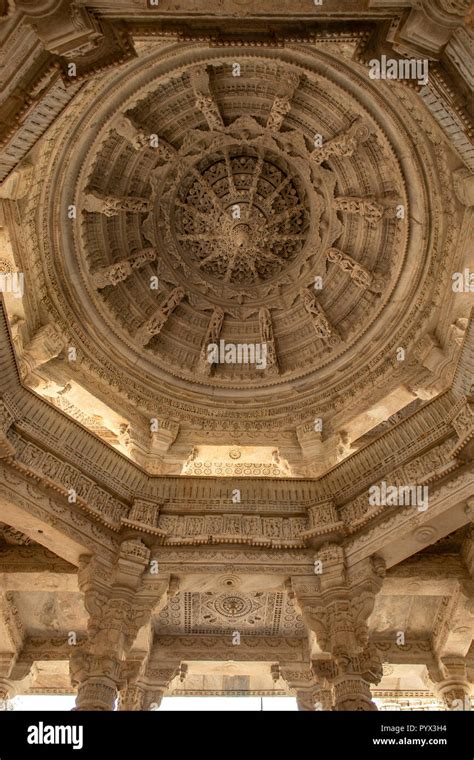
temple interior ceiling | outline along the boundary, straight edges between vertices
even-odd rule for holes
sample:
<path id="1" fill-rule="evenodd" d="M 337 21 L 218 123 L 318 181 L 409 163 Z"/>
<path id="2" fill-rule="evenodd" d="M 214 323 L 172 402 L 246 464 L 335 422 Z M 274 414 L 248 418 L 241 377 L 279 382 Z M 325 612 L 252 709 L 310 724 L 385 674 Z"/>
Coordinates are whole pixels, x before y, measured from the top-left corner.
<path id="1" fill-rule="evenodd" d="M 78 709 L 151 709 L 166 695 L 293 695 L 304 710 L 449 709 L 459 701 L 470 709 L 474 676 L 474 474 L 474 287 L 473 280 L 472 9 L 468 0 L 330 1 L 210 0 L 160 0 L 159 6 L 129 1 L 14 0 L 0 4 L 0 664 L 0 706 L 15 693 L 78 693 Z M 373 64 L 389 60 L 428 66 L 429 75 L 373 76 Z"/>
<path id="2" fill-rule="evenodd" d="M 344 43 L 245 51 L 236 74 L 232 54 L 194 45 L 189 51 L 175 44 L 153 46 L 121 71 L 101 75 L 101 88 L 87 82 L 30 157 L 22 205 L 28 236 L 18 240 L 18 255 L 35 267 L 34 288 L 26 285 L 25 304 L 11 303 L 12 326 L 25 357 L 21 368 L 28 383 L 49 400 L 153 472 L 179 472 L 198 443 L 263 443 L 269 434 L 297 475 L 318 474 L 300 448 L 308 427 L 321 417 L 328 442 L 321 467 L 333 465 L 353 450 L 355 442 L 393 412 L 441 390 L 449 379 L 469 311 L 468 299 L 459 299 L 445 310 L 441 284 L 459 254 L 456 195 L 446 177 L 454 160 L 446 145 L 419 126 L 428 120 L 414 92 L 398 82 L 384 88 L 362 80 L 363 65 L 355 66 Z M 41 349 L 32 332 L 38 319 L 47 323 Z M 433 374 L 429 340 L 433 351 L 447 355 Z M 153 450 L 150 419 L 162 430 Z M 265 356 L 251 356 L 250 349 L 264 342 Z M 209 361 L 208 346 L 216 346 L 217 361 Z M 233 346 L 247 354 L 232 359 Z"/>

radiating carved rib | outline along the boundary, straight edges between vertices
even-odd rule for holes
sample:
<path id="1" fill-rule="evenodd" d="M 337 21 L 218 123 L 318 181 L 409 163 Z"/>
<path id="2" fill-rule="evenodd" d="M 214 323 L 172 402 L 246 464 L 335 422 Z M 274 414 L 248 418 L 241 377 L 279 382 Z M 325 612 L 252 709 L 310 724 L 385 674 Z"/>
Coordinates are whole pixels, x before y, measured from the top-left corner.
<path id="1" fill-rule="evenodd" d="M 326 252 L 327 260 L 336 264 L 339 268 L 348 273 L 356 285 L 361 288 L 370 288 L 373 282 L 373 275 L 366 269 L 347 254 L 335 248 L 331 248 Z"/>
<path id="2" fill-rule="evenodd" d="M 110 217 L 117 215 L 120 210 L 131 212 L 144 213 L 151 211 L 153 206 L 152 202 L 147 199 L 138 197 L 126 196 L 120 197 L 112 195 L 102 196 L 95 191 L 91 191 L 85 195 L 83 207 L 85 211 L 100 213 Z"/>
<path id="3" fill-rule="evenodd" d="M 207 194 L 217 210 L 220 212 L 224 212 L 224 209 L 219 198 L 216 194 L 211 186 L 201 174 L 194 168 L 191 171 L 192 175 L 196 178 L 198 182 Z"/>
<path id="4" fill-rule="evenodd" d="M 305 309 L 311 317 L 312 323 L 317 337 L 324 340 L 330 338 L 340 340 L 340 337 L 335 327 L 331 325 L 323 309 L 311 292 L 304 288 L 300 292 L 300 293 Z"/>
<path id="5" fill-rule="evenodd" d="M 384 207 L 380 204 L 370 199 L 353 196 L 342 196 L 333 199 L 332 205 L 335 210 L 339 210 L 348 213 L 365 217 L 371 226 L 375 224 L 381 220 L 384 214 Z"/>
<path id="6" fill-rule="evenodd" d="M 161 307 L 144 323 L 140 327 L 135 335 L 135 339 L 139 345 L 146 346 L 154 335 L 159 334 L 170 315 L 183 299 L 185 292 L 180 286 L 171 291 L 168 295 Z"/>
<path id="7" fill-rule="evenodd" d="M 228 148 L 224 146 L 223 151 L 225 159 L 227 175 L 228 178 L 230 194 L 232 195 L 236 194 L 237 191 L 235 186 L 234 175 L 233 176 L 231 161 Z"/>
<path id="8" fill-rule="evenodd" d="M 152 248 L 145 248 L 137 252 L 128 258 L 116 263 L 98 269 L 93 275 L 93 281 L 96 287 L 100 289 L 110 285 L 114 286 L 125 280 L 136 270 L 141 268 L 151 261 L 156 260 L 156 251 Z"/>
<path id="9" fill-rule="evenodd" d="M 265 205 L 270 206 L 275 198 L 284 188 L 288 184 L 292 181 L 292 177 L 289 175 L 284 178 L 269 196 L 265 198 Z"/>
<path id="10" fill-rule="evenodd" d="M 350 157 L 356 151 L 360 144 L 366 141 L 369 136 L 369 128 L 358 118 L 353 123 L 345 132 L 328 141 L 321 146 L 314 149 L 310 156 L 311 160 L 319 164 L 326 160 L 332 156 L 341 157 Z"/>
<path id="11" fill-rule="evenodd" d="M 273 218 L 270 224 L 268 224 L 268 229 L 269 229 L 285 220 L 289 219 L 293 216 L 295 212 L 303 210 L 304 212 L 304 206 L 300 203 L 291 208 L 284 211 L 274 217 Z"/>
<path id="12" fill-rule="evenodd" d="M 190 75 L 191 86 L 196 97 L 196 107 L 204 114 L 210 130 L 220 130 L 225 126 L 217 103 L 215 100 L 210 88 L 210 82 L 209 75 L 205 66 L 200 65 L 191 70 Z"/>
<path id="13" fill-rule="evenodd" d="M 208 348 L 210 344 L 216 343 L 218 342 L 224 319 L 224 312 L 220 306 L 215 307 L 210 320 L 202 346 L 198 364 L 198 370 L 204 374 L 210 375 L 213 365 L 208 359 Z"/>
<path id="14" fill-rule="evenodd" d="M 255 169 L 253 178 L 251 186 L 249 190 L 249 198 L 248 202 L 246 218 L 249 219 L 254 201 L 259 179 L 261 175 L 262 170 L 264 161 L 263 159 L 263 155 L 259 155 Z"/>
<path id="15" fill-rule="evenodd" d="M 209 234 L 210 233 L 197 233 L 195 234 L 190 234 L 178 235 L 177 238 L 178 240 L 183 241 L 216 241 L 221 239 L 221 236 Z"/>
<path id="16" fill-rule="evenodd" d="M 261 341 L 266 347 L 266 371 L 272 373 L 278 373 L 279 369 L 271 314 L 268 308 L 262 306 L 259 311 L 259 319 L 260 337 Z"/>
<path id="17" fill-rule="evenodd" d="M 206 264 L 212 261 L 221 257 L 222 253 L 220 249 L 217 249 L 210 254 L 198 263 L 198 268 L 201 268 Z"/>
<path id="18" fill-rule="evenodd" d="M 284 72 L 284 78 L 275 97 L 267 122 L 267 128 L 275 132 L 279 131 L 287 114 L 291 111 L 291 101 L 300 81 L 300 75 L 292 72 Z"/>
<path id="19" fill-rule="evenodd" d="M 258 283 L 262 280 L 261 279 L 259 274 L 256 268 L 255 263 L 253 260 L 249 259 L 247 263 L 254 277 L 254 281 Z"/>
<path id="20" fill-rule="evenodd" d="M 272 252 L 268 250 L 262 250 L 261 249 L 260 254 L 262 257 L 267 259 L 276 261 L 281 264 L 282 261 L 281 258 Z"/>
<path id="21" fill-rule="evenodd" d="M 209 221 L 209 212 L 203 212 L 193 206 L 190 205 L 177 200 L 175 204 L 177 207 L 181 208 L 195 217 L 199 217 L 203 220 Z"/>
<path id="22" fill-rule="evenodd" d="M 224 282 L 229 282 L 233 273 L 236 261 L 239 255 L 238 248 L 229 258 L 224 277 Z"/>

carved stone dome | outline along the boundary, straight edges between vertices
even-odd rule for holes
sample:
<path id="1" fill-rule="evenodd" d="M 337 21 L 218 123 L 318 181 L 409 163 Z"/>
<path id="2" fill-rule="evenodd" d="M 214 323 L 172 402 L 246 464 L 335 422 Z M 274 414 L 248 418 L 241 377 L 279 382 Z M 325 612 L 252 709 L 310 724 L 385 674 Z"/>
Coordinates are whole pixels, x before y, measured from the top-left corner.
<path id="1" fill-rule="evenodd" d="M 278 429 L 280 417 L 301 422 L 326 410 L 338 411 L 347 397 L 370 392 L 370 384 L 397 373 L 396 346 L 414 346 L 424 310 L 431 302 L 427 265 L 431 259 L 435 268 L 439 251 L 418 228 L 440 197 L 436 161 L 421 139 L 409 159 L 405 155 L 411 116 L 402 113 L 401 101 L 384 97 L 384 123 L 378 119 L 382 96 L 378 90 L 360 82 L 353 69 L 332 57 L 329 70 L 325 53 L 292 52 L 291 65 L 285 51 L 260 52 L 247 50 L 241 74 L 234 77 L 231 60 L 217 50 L 205 58 L 181 50 L 174 58 L 169 49 L 165 63 L 156 53 L 105 81 L 101 95 L 84 90 L 81 113 L 69 114 L 48 158 L 55 171 L 41 187 L 40 211 L 46 220 L 64 218 L 66 205 L 75 204 L 79 212 L 69 225 L 58 224 L 41 252 L 52 280 L 61 281 L 53 311 L 90 372 L 111 378 L 141 409 L 196 421 L 203 416 L 227 428 L 246 424 L 246 414 Z M 232 345 L 265 344 L 268 358 L 264 372 L 253 362 L 207 362 L 206 348 L 220 340 Z M 442 240 L 444 220 L 435 216 L 433 237 Z M 82 136 L 72 152 L 69 141 L 76 132 Z M 53 272 L 63 266 L 61 277 Z"/>

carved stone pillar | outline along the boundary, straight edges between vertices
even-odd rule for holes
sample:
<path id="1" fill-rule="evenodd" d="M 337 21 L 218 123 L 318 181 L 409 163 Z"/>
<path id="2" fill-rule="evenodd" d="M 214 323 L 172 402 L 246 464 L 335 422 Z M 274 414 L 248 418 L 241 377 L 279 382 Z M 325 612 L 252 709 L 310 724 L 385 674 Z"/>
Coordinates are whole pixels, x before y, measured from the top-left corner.
<path id="1" fill-rule="evenodd" d="M 113 710 L 118 693 L 126 682 L 126 657 L 140 629 L 150 620 L 151 612 L 160 603 L 165 603 L 170 578 L 157 580 L 152 583 L 145 584 L 142 577 L 150 562 L 150 551 L 139 539 L 123 541 L 114 567 L 108 567 L 97 558 L 86 558 L 79 570 L 79 585 L 84 594 L 85 607 L 89 613 L 88 638 L 85 644 L 72 655 L 70 665 L 72 683 L 78 687 L 77 710 Z"/>
<path id="2" fill-rule="evenodd" d="M 334 683 L 335 695 L 335 711 L 376 711 L 377 707 L 372 701 L 371 693 L 369 684 L 357 675 L 350 675 L 348 676 L 342 676 L 337 678 Z"/>
<path id="3" fill-rule="evenodd" d="M 71 663 L 71 676 L 73 683 L 78 683 L 76 703 L 76 711 L 110 711 L 114 709 L 121 683 L 121 660 L 110 658 L 99 658 L 85 654 L 81 657 L 81 653 L 74 653 Z"/>
<path id="4" fill-rule="evenodd" d="M 315 711 L 313 691 L 315 684 L 315 676 L 309 664 L 301 663 L 282 663 L 280 666 L 280 675 L 287 683 L 290 689 L 295 690 L 298 709 L 304 711 Z"/>
<path id="5" fill-rule="evenodd" d="M 472 685 L 469 680 L 468 671 L 465 659 L 460 657 L 441 657 L 436 666 L 428 668 L 430 677 L 434 684 L 435 693 L 443 702 L 447 710 L 456 710 L 471 711 L 471 701 Z"/>
<path id="6" fill-rule="evenodd" d="M 8 704 L 16 695 L 16 686 L 14 682 L 7 678 L 0 677 L 0 711 L 8 710 Z"/>
<path id="7" fill-rule="evenodd" d="M 376 710 L 371 698 L 370 683 L 376 683 L 382 678 L 382 667 L 378 654 L 368 646 L 368 631 L 367 620 L 373 609 L 376 595 L 381 588 L 384 572 L 384 562 L 378 558 L 369 558 L 350 568 L 346 567 L 343 547 L 337 544 L 326 544 L 316 553 L 314 577 L 291 579 L 296 603 L 308 628 L 315 633 L 318 645 L 327 658 L 323 663 L 327 680 L 334 685 L 335 710 Z"/>

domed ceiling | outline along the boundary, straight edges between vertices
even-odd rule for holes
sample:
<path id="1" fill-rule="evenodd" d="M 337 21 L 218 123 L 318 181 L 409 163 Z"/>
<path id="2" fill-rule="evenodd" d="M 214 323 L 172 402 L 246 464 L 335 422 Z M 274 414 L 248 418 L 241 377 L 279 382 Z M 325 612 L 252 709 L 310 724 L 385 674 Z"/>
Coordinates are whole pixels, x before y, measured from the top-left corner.
<path id="1" fill-rule="evenodd" d="M 443 179 L 447 164 L 443 152 L 421 133 L 409 88 L 371 82 L 362 68 L 331 52 L 296 44 L 293 49 L 210 49 L 194 44 L 151 52 L 115 73 L 104 75 L 101 90 L 87 83 L 59 122 L 61 129 L 43 152 L 36 175 L 38 183 L 30 205 L 31 234 L 36 237 L 40 219 L 43 234 L 38 237 L 39 286 L 44 308 L 76 349 L 82 372 L 126 395 L 135 408 L 207 429 L 275 430 L 338 411 L 384 387 L 397 387 L 407 373 L 420 371 L 412 352 L 439 303 L 441 257 L 449 256 L 453 242 L 451 189 Z M 208 344 L 266 344 L 267 360 L 264 370 L 253 363 L 208 363 Z M 403 369 L 395 354 L 400 346 L 408 354 Z"/>

